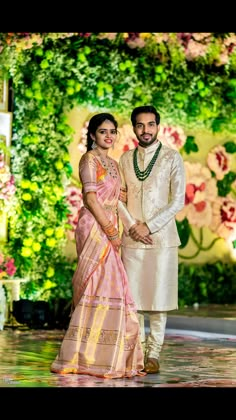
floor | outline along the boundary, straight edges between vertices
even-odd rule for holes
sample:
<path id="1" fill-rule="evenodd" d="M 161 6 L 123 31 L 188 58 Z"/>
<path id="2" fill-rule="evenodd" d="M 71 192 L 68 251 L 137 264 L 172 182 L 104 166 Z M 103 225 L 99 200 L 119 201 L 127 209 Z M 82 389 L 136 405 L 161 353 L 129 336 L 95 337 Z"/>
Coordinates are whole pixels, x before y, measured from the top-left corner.
<path id="1" fill-rule="evenodd" d="M 218 388 L 236 388 L 236 307 L 231 307 L 228 311 L 224 311 L 220 308 L 211 309 L 207 316 L 206 310 L 197 312 L 192 310 L 181 311 L 168 318 L 165 340 L 160 361 L 161 365 L 160 373 L 127 379 L 104 379 L 83 375 L 70 374 L 64 375 L 50 374 L 49 367 L 56 354 L 61 342 L 64 332 L 63 330 L 32 329 L 25 327 L 5 327 L 0 333 L 0 388 L 101 388 Z M 189 329 L 191 325 L 191 320 L 197 319 L 204 331 L 198 331 L 195 324 L 193 329 Z M 210 321 L 214 321 L 214 331 L 209 332 L 208 329 L 213 329 Z M 225 329 L 228 322 L 230 326 L 226 335 Z M 217 321 L 220 327 L 217 332 Z M 205 323 L 203 329 L 203 319 Z"/>

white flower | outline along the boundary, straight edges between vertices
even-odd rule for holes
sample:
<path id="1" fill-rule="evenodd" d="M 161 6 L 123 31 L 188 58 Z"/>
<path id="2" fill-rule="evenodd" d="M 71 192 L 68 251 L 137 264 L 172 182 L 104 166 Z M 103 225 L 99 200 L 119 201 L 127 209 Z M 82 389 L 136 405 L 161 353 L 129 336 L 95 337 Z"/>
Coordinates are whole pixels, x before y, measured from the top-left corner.
<path id="1" fill-rule="evenodd" d="M 186 141 L 187 136 L 185 135 L 184 130 L 180 127 L 174 126 L 170 126 L 166 124 L 160 125 L 160 129 L 158 134 L 158 138 L 162 143 L 171 148 L 177 150 L 181 149 L 184 145 Z"/>
<path id="2" fill-rule="evenodd" d="M 15 185 L 14 178 L 10 171 L 9 167 L 5 164 L 3 160 L 1 158 L 0 163 L 0 210 L 2 210 L 7 211 L 10 206 L 12 197 L 15 193 L 16 187 L 15 189 Z"/>

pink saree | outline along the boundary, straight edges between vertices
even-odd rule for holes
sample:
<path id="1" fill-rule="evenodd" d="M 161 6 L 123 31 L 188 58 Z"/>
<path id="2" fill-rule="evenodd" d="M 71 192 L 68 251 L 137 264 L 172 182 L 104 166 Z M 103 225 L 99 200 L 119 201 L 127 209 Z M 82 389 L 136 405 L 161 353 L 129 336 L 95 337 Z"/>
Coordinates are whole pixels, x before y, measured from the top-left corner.
<path id="1" fill-rule="evenodd" d="M 141 347 L 139 325 L 135 305 L 130 292 L 127 276 L 120 255 L 114 249 L 110 242 L 90 211 L 86 207 L 82 207 L 80 213 L 75 235 L 78 260 L 78 264 L 72 280 L 73 290 L 72 317 L 62 342 L 59 352 L 51 366 L 51 372 L 62 374 L 71 373 L 93 375 L 105 378 L 113 378 L 132 377 L 138 375 L 145 375 L 143 361 L 143 353 Z M 113 169 L 112 173 L 102 166 L 99 158 L 88 151 L 80 160 L 79 169 L 84 192 L 96 191 L 98 200 L 106 211 L 108 217 L 116 226 L 118 225 L 117 206 L 120 189 L 120 180 L 117 163 L 112 160 Z"/>

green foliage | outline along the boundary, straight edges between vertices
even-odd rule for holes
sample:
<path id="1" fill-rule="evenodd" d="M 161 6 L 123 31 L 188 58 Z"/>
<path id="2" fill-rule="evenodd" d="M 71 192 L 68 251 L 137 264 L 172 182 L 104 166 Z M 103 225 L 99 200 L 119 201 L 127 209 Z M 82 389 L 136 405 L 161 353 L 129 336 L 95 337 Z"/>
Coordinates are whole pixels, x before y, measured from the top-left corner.
<path id="1" fill-rule="evenodd" d="M 224 143 L 224 146 L 226 150 L 226 152 L 231 154 L 236 153 L 236 146 L 235 142 L 231 141 L 227 141 L 229 142 Z"/>
<path id="2" fill-rule="evenodd" d="M 186 305 L 193 305 L 196 301 L 200 304 L 236 304 L 236 264 L 230 263 L 224 263 L 218 261 L 214 264 L 189 264 L 179 263 L 179 306 L 182 307 Z"/>
<path id="3" fill-rule="evenodd" d="M 61 255 L 58 260 L 55 264 L 55 272 L 53 277 L 49 280 L 41 281 L 40 288 L 37 282 L 30 281 L 23 284 L 21 288 L 21 298 L 30 298 L 34 300 L 40 299 L 42 300 L 46 300 L 50 303 L 52 301 L 56 301 L 61 299 L 65 299 L 66 301 L 71 302 L 72 294 L 72 280 L 76 267 L 76 261 L 70 261 Z"/>
<path id="4" fill-rule="evenodd" d="M 194 140 L 194 136 L 187 136 L 187 138 L 183 148 L 186 153 L 189 154 L 192 152 L 198 152 L 198 150 L 199 150 L 197 145 L 195 141 Z"/>
<path id="5" fill-rule="evenodd" d="M 184 218 L 184 220 L 180 222 L 176 220 L 176 222 L 178 233 L 180 238 L 181 244 L 179 247 L 180 249 L 184 248 L 187 244 L 189 240 L 190 234 L 190 228 L 189 223 L 187 218 Z"/>
<path id="6" fill-rule="evenodd" d="M 133 35 L 118 34 L 110 40 L 108 36 L 94 33 L 89 35 L 46 33 L 30 34 L 36 40 L 29 49 L 27 45 L 29 34 L 0 34 L 0 45 L 2 49 L 0 56 L 0 70 L 14 79 L 14 90 L 17 85 L 16 100 L 27 97 L 27 103 L 21 105 L 22 111 L 48 117 L 57 114 L 64 108 L 70 109 L 76 104 L 88 104 L 96 109 L 103 108 L 111 109 L 125 115 L 131 104 L 135 106 L 141 103 L 154 103 L 174 124 L 181 120 L 184 125 L 195 124 L 211 127 L 215 131 L 226 128 L 235 132 L 235 89 L 234 64 L 235 50 L 229 54 L 229 61 L 227 65 L 219 64 L 221 53 L 230 34 L 208 35 L 207 40 L 208 46 L 204 54 L 188 59 L 183 46 L 184 42 L 177 33 L 159 34 L 145 34 L 142 48 L 137 45 L 132 49 L 126 38 Z M 194 40 L 201 49 L 204 42 Z M 137 33 L 137 38 L 142 35 Z"/>
<path id="7" fill-rule="evenodd" d="M 236 177 L 236 173 L 231 171 L 227 173 L 222 180 L 218 180 L 217 182 L 218 194 L 223 197 L 227 195 L 231 190 L 232 183 L 235 181 Z"/>

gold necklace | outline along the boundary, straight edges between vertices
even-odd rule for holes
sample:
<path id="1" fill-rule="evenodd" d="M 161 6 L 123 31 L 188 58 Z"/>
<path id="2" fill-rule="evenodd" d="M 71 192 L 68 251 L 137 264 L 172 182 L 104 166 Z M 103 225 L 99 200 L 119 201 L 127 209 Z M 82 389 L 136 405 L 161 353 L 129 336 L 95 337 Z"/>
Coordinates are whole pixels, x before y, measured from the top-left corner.
<path id="1" fill-rule="evenodd" d="M 135 173 L 138 180 L 143 181 L 149 176 L 156 161 L 159 154 L 160 150 L 162 146 L 162 143 L 160 143 L 147 167 L 144 171 L 141 171 L 138 166 L 137 157 L 138 148 L 135 149 L 133 155 L 133 164 Z"/>
<path id="2" fill-rule="evenodd" d="M 108 171 L 110 166 L 109 163 L 109 157 L 106 158 L 106 161 L 105 159 L 101 152 L 100 153 L 99 149 L 97 149 L 97 153 L 101 161 L 102 165 L 104 168 L 105 169 Z"/>

